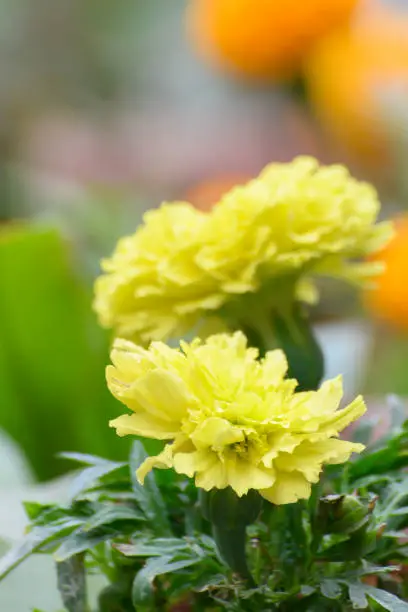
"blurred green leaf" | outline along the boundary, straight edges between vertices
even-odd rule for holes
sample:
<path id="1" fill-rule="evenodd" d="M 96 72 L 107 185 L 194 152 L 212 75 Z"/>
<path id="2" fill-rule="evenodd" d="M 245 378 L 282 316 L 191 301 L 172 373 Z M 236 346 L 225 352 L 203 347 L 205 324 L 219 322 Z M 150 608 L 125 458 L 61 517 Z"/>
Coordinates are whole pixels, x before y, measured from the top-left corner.
<path id="1" fill-rule="evenodd" d="M 365 591 L 367 595 L 379 604 L 385 609 L 391 612 L 408 612 L 408 604 L 403 601 L 395 595 L 386 591 L 369 585 L 365 585 Z"/>
<path id="2" fill-rule="evenodd" d="M 64 521 L 57 525 L 53 525 L 36 527 L 29 532 L 22 541 L 7 552 L 0 560 L 0 580 L 4 578 L 7 574 L 29 556 L 39 550 L 44 545 L 63 533 L 68 533 L 79 526 L 78 520 L 73 519 Z"/>
<path id="3" fill-rule="evenodd" d="M 146 459 L 147 455 L 142 443 L 138 440 L 133 443 L 130 458 L 130 472 L 134 494 L 137 501 L 147 517 L 154 522 L 157 535 L 169 535 L 171 531 L 165 503 L 155 480 L 153 471 L 147 475 L 143 487 L 138 481 L 136 477 L 136 472 L 142 462 Z"/>
<path id="4" fill-rule="evenodd" d="M 48 479 L 66 470 L 68 465 L 54 460 L 55 455 L 61 450 L 84 451 L 114 458 L 125 458 L 128 448 L 126 441 L 117 439 L 108 426 L 109 419 L 117 413 L 117 404 L 106 388 L 104 370 L 108 360 L 109 339 L 98 326 L 91 309 L 92 293 L 76 271 L 69 245 L 65 243 L 57 231 L 45 228 L 20 227 L 11 229 L 7 226 L 0 235 L 0 368 L 0 404 L 6 408 L 1 411 L 0 425 L 22 446 L 39 478 Z"/>
<path id="5" fill-rule="evenodd" d="M 98 534 L 92 533 L 87 533 L 80 531 L 72 534 L 70 537 L 66 538 L 54 554 L 54 558 L 56 562 L 61 562 L 66 560 L 73 556 L 83 552 L 91 550 L 102 542 L 107 540 L 112 537 L 112 534 L 107 532 Z"/>
<path id="6" fill-rule="evenodd" d="M 395 595 L 384 590 L 363 583 L 339 580 L 341 582 L 348 586 L 350 598 L 355 609 L 364 609 L 368 608 L 368 602 L 367 597 L 371 598 L 386 610 L 390 612 L 408 612 L 408 604 Z"/>
<path id="7" fill-rule="evenodd" d="M 107 460 L 107 459 L 97 456 L 83 453 L 67 452 L 60 452 L 58 456 L 72 461 L 91 466 L 101 466 L 110 467 L 111 470 L 117 469 L 119 467 L 125 465 L 125 462 L 120 463 Z"/>
<path id="8" fill-rule="evenodd" d="M 149 559 L 143 569 L 138 572 L 133 583 L 132 592 L 132 598 L 134 606 L 137 610 L 141 609 L 152 610 L 152 604 L 154 600 L 153 585 L 154 579 L 158 576 L 183 569 L 191 566 L 197 563 L 200 559 L 199 557 L 187 558 L 179 560 L 173 561 L 171 555 Z"/>
<path id="9" fill-rule="evenodd" d="M 89 531 L 105 525 L 109 525 L 117 521 L 135 521 L 137 522 L 146 520 L 145 516 L 134 508 L 128 506 L 117 504 L 113 504 L 103 508 L 94 514 L 91 518 L 84 526 L 84 531 Z"/>
<path id="10" fill-rule="evenodd" d="M 335 580 L 327 579 L 321 582 L 320 589 L 323 596 L 329 599 L 338 599 L 342 594 L 342 590 L 340 585 Z"/>
<path id="11" fill-rule="evenodd" d="M 368 602 L 366 596 L 365 590 L 362 584 L 358 583 L 348 583 L 349 596 L 351 601 L 354 609 L 366 609 L 368 606 Z"/>
<path id="12" fill-rule="evenodd" d="M 178 538 L 157 538 L 151 541 L 142 541 L 131 544 L 119 544 L 115 547 L 124 555 L 130 557 L 162 557 L 170 555 L 174 555 L 181 552 L 188 553 L 191 549 L 191 543 L 182 540 Z"/>
<path id="13" fill-rule="evenodd" d="M 94 484 L 102 477 L 107 475 L 123 466 L 123 464 L 115 462 L 106 461 L 105 463 L 101 463 L 85 469 L 80 472 L 73 480 L 69 487 L 69 493 L 72 500 L 74 498 Z"/>

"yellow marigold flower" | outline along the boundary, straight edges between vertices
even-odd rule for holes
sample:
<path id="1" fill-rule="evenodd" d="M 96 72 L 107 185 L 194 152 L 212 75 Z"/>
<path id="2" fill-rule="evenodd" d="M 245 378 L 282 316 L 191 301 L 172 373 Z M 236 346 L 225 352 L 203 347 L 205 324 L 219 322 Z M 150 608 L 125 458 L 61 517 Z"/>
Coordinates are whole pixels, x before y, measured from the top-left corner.
<path id="1" fill-rule="evenodd" d="M 144 224 L 134 235 L 121 240 L 112 258 L 101 263 L 105 274 L 97 280 L 95 307 L 104 326 L 116 328 L 116 335 L 145 342 L 152 339 L 161 340 L 181 333 L 195 325 L 199 320 L 223 308 L 224 315 L 229 306 L 240 308 L 238 297 L 263 290 L 262 300 L 273 301 L 279 293 L 273 283 L 288 278 L 298 297 L 311 299 L 309 277 L 315 273 L 361 281 L 380 270 L 379 263 L 349 264 L 349 260 L 364 256 L 376 250 L 385 243 L 390 235 L 390 224 L 375 224 L 380 205 L 374 187 L 352 178 L 343 166 L 320 167 L 315 158 L 301 157 L 288 164 L 277 163 L 267 166 L 259 177 L 226 193 L 210 212 L 199 211 L 186 203 L 166 204 L 145 216 Z"/>
<path id="2" fill-rule="evenodd" d="M 160 209 L 149 211 L 144 215 L 144 225 L 139 228 L 134 235 L 123 238 L 119 241 L 113 257 L 102 262 L 102 268 L 105 274 L 97 279 L 95 287 L 95 308 L 104 327 L 114 327 L 120 336 L 148 341 L 152 339 L 164 339 L 183 331 L 194 323 L 198 313 L 204 310 L 217 308 L 223 300 L 209 290 L 203 273 L 194 260 L 196 253 L 201 249 L 206 216 L 187 203 L 164 203 Z"/>
<path id="3" fill-rule="evenodd" d="M 338 464 L 348 460 L 352 452 L 363 451 L 363 445 L 337 439 L 339 432 L 365 412 L 364 400 L 360 396 L 343 409 L 337 410 L 343 393 L 340 377 L 324 383 L 318 391 L 295 393 L 297 381 L 285 378 L 287 363 L 283 352 L 279 350 L 268 352 L 263 360 L 258 360 L 258 350 L 247 347 L 246 338 L 240 331 L 232 335 L 220 334 L 212 336 L 203 342 L 197 339 L 190 344 L 181 342 L 180 349 L 173 349 L 160 342 L 153 342 L 148 350 L 125 340 L 117 339 L 111 354 L 113 365 L 107 367 L 107 381 L 111 392 L 133 412 L 114 419 L 110 424 L 120 436 L 130 434 L 169 441 L 160 455 L 145 460 L 138 470 L 137 477 L 141 483 L 152 468 L 174 468 L 178 473 L 193 477 L 197 486 L 205 490 L 230 487 L 241 497 L 251 489 L 258 490 L 264 498 L 275 504 L 285 504 L 309 497 L 312 484 L 318 481 L 323 464 Z"/>

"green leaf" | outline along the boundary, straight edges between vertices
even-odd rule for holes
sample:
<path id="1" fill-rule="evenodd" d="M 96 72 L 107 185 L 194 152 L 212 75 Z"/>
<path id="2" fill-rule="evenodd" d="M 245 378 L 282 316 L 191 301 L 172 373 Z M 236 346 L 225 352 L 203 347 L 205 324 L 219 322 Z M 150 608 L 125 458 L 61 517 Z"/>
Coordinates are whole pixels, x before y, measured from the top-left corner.
<path id="1" fill-rule="evenodd" d="M 125 464 L 108 461 L 103 461 L 105 462 L 83 469 L 71 483 L 69 487 L 69 492 L 71 499 L 73 499 L 93 485 L 101 478 L 120 468 Z"/>
<path id="2" fill-rule="evenodd" d="M 39 480 L 48 480 L 68 470 L 69 466 L 65 461 L 55 461 L 55 455 L 65 449 L 88 452 L 115 458 L 124 458 L 128 448 L 126 440 L 118 440 L 108 426 L 108 420 L 117 411 L 116 401 L 108 391 L 104 377 L 104 369 L 109 359 L 109 336 L 98 326 L 91 307 L 92 297 L 91 286 L 85 283 L 74 265 L 74 258 L 69 245 L 54 229 L 25 226 L 3 229 L 0 236 L 0 406 L 0 427 L 22 446 Z"/>
<path id="3" fill-rule="evenodd" d="M 378 588 L 367 585 L 365 585 L 365 591 L 367 595 L 379 604 L 384 608 L 390 612 L 408 612 L 408 603 L 406 603 L 396 596 L 388 592 Z"/>
<path id="4" fill-rule="evenodd" d="M 84 555 L 75 555 L 67 560 L 56 564 L 57 570 L 57 582 L 62 601 L 68 612 L 86 612 L 87 606 Z"/>
<path id="5" fill-rule="evenodd" d="M 51 504 L 46 505 L 36 502 L 27 501 L 23 501 L 23 506 L 27 517 L 30 521 L 34 521 L 44 513 L 54 508 Z"/>
<path id="6" fill-rule="evenodd" d="M 90 534 L 80 531 L 73 534 L 64 541 L 54 554 L 54 560 L 57 562 L 61 562 L 66 560 L 75 555 L 92 549 L 100 543 L 112 538 L 112 533 L 105 533 L 96 535 L 94 534 Z"/>
<path id="7" fill-rule="evenodd" d="M 302 585 L 299 593 L 305 597 L 307 597 L 311 595 L 316 592 L 316 588 L 309 585 Z"/>
<path id="8" fill-rule="evenodd" d="M 61 452 L 56 456 L 72 461 L 91 466 L 104 465 L 106 466 L 111 465 L 112 471 L 122 466 L 127 465 L 123 462 L 117 462 L 111 461 L 105 458 L 94 455 L 76 452 Z"/>
<path id="9" fill-rule="evenodd" d="M 132 588 L 132 600 L 136 609 L 142 608 L 151 611 L 153 607 L 147 607 L 152 605 L 154 601 L 153 582 L 156 577 L 165 574 L 187 568 L 197 563 L 200 559 L 197 557 L 173 561 L 171 556 L 162 556 L 164 557 L 153 558 L 148 561 L 143 569 L 139 571 L 134 580 Z"/>
<path id="10" fill-rule="evenodd" d="M 66 520 L 57 525 L 34 527 L 25 537 L 21 542 L 7 552 L 4 556 L 0 558 L 0 580 L 4 578 L 6 575 L 32 554 L 39 551 L 44 545 L 49 543 L 55 538 L 65 532 L 69 532 L 78 527 L 79 520 Z"/>
<path id="11" fill-rule="evenodd" d="M 357 583 L 350 583 L 346 586 L 348 586 L 349 596 L 352 603 L 354 609 L 365 609 L 368 607 L 368 603 L 365 592 L 364 585 Z"/>
<path id="12" fill-rule="evenodd" d="M 401 507 L 394 510 L 389 514 L 392 516 L 398 516 L 408 514 L 408 506 L 403 506 L 405 507 Z"/>
<path id="13" fill-rule="evenodd" d="M 353 604 L 353 607 L 357 609 L 364 609 L 368 607 L 367 597 L 372 599 L 382 606 L 382 607 L 390 612 L 408 612 L 408 604 L 393 594 L 378 588 L 362 583 L 339 580 L 339 582 L 346 584 L 348 588 L 350 598 Z"/>
<path id="14" fill-rule="evenodd" d="M 338 599 L 342 594 L 342 589 L 338 582 L 330 579 L 326 579 L 321 582 L 320 587 L 321 592 L 323 596 L 329 599 Z"/>
<path id="15" fill-rule="evenodd" d="M 151 471 L 146 477 L 143 486 L 138 482 L 135 473 L 147 456 L 146 452 L 141 442 L 138 440 L 133 443 L 130 458 L 130 472 L 134 494 L 138 503 L 148 519 L 154 523 L 155 531 L 158 536 L 164 536 L 172 534 L 167 514 L 166 505 L 155 481 L 154 475 Z"/>
<path id="16" fill-rule="evenodd" d="M 128 557 L 165 557 L 169 556 L 174 557 L 175 554 L 182 552 L 191 552 L 193 548 L 192 542 L 190 542 L 176 538 L 158 538 L 153 540 L 137 542 L 134 544 L 121 544 L 115 545 L 115 548 Z M 195 550 L 197 552 L 197 546 Z M 201 553 L 201 549 L 198 549 Z"/>
<path id="17" fill-rule="evenodd" d="M 93 515 L 89 521 L 83 527 L 84 531 L 90 531 L 104 525 L 108 525 L 118 521 L 133 521 L 135 522 L 146 521 L 146 517 L 134 508 L 120 504 L 111 505 L 104 507 Z"/>

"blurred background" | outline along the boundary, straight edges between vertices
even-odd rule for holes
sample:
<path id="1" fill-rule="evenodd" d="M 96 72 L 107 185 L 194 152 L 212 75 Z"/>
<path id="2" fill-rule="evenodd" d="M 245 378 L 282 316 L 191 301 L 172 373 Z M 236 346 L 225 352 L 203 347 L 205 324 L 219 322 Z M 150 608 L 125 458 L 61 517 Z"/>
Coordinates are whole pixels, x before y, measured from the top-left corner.
<path id="1" fill-rule="evenodd" d="M 23 456 L 26 480 L 50 481 L 67 470 L 67 464 L 55 456 L 61 450 L 75 450 L 118 458 L 126 457 L 127 441 L 117 439 L 106 423 L 119 409 L 105 388 L 104 367 L 108 360 L 109 335 L 99 328 L 91 308 L 93 280 L 98 273 L 100 258 L 111 253 L 118 236 L 135 231 L 144 211 L 164 200 L 186 199 L 206 210 L 234 183 L 245 181 L 271 161 L 288 161 L 298 154 L 312 154 L 324 163 L 345 162 L 357 177 L 374 182 L 383 202 L 382 216 L 398 218 L 396 239 L 379 258 L 387 260 L 388 268 L 375 291 L 365 295 L 333 283 L 322 286 L 323 301 L 311 312 L 327 355 L 327 376 L 344 370 L 348 393 L 364 390 L 374 401 L 390 393 L 408 393 L 408 216 L 404 216 L 408 207 L 408 4 L 407 0 L 86 0 L 0 0 L 0 425 L 3 453 L 10 457 L 10 447 Z"/>
<path id="2" fill-rule="evenodd" d="M 366 392 L 374 413 L 386 410 L 382 398 L 389 394 L 408 395 L 408 0 L 163 0 L 0 0 L 0 497 L 4 498 L 0 537 L 18 533 L 15 521 L 23 521 L 18 503 L 37 482 L 47 482 L 65 473 L 69 466 L 55 455 L 65 450 L 93 453 L 116 459 L 126 457 L 128 441 L 117 439 L 106 423 L 118 413 L 118 407 L 105 388 L 104 371 L 111 337 L 99 328 L 91 308 L 93 280 L 98 273 L 100 258 L 110 254 L 118 237 L 135 230 L 145 210 L 165 200 L 185 199 L 206 210 L 234 183 L 246 181 L 270 161 L 288 161 L 298 154 L 314 154 L 322 163 L 345 162 L 358 178 L 372 180 L 382 196 L 384 218 L 398 218 L 396 237 L 386 251 L 377 255 L 388 267 L 375 291 L 364 295 L 333 283 L 322 286 L 323 300 L 311 313 L 327 356 L 327 376 L 344 372 L 347 393 Z M 3 609 L 24 610 L 23 604 L 13 608 L 10 588 Z"/>

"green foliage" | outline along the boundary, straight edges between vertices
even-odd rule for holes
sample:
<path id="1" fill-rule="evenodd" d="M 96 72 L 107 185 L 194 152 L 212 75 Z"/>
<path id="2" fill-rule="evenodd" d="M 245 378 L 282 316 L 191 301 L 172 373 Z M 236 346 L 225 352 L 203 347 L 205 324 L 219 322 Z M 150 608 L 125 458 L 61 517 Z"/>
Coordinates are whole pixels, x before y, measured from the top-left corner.
<path id="1" fill-rule="evenodd" d="M 2 289 L 0 299 L 0 400 L 1 407 L 0 424 L 24 449 L 33 468 L 39 479 L 49 479 L 66 470 L 69 463 L 55 460 L 56 453 L 66 448 L 119 458 L 126 457 L 127 444 L 117 439 L 107 425 L 109 419 L 116 414 L 117 407 L 105 384 L 104 369 L 108 361 L 109 338 L 98 326 L 91 310 L 91 291 L 76 273 L 71 251 L 57 231 L 49 229 L 22 227 L 11 229 L 6 228 L 0 236 L 0 280 Z"/>
<path id="2" fill-rule="evenodd" d="M 327 470 L 308 501 L 279 507 L 264 503 L 259 518 L 247 528 L 246 557 L 254 583 L 243 580 L 225 565 L 216 543 L 209 533 L 209 523 L 202 519 L 196 490 L 187 479 L 167 470 L 149 474 L 144 488 L 135 480 L 134 472 L 146 456 L 142 443 L 136 442 L 131 450 L 130 465 L 76 453 L 64 455 L 86 465 L 73 484 L 74 494 L 68 506 L 50 505 L 27 502 L 24 507 L 32 525 L 23 542 L 0 559 L 0 577 L 5 575 L 29 555 L 35 553 L 52 554 L 57 564 L 60 590 L 65 607 L 70 612 L 87 611 L 84 573 L 102 572 L 110 582 L 99 595 L 98 612 L 179 612 L 252 612 L 348 612 L 352 610 L 408 612 L 408 585 L 405 577 L 408 564 L 408 474 L 399 468 L 405 455 L 404 442 L 407 429 L 397 404 L 390 408 L 394 425 L 390 432 L 347 466 L 333 466 Z M 384 462 L 384 449 L 388 449 L 388 462 Z"/>

